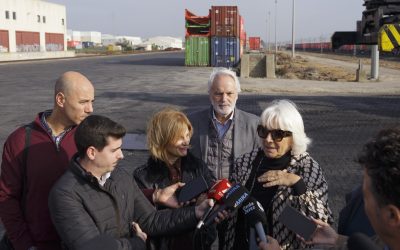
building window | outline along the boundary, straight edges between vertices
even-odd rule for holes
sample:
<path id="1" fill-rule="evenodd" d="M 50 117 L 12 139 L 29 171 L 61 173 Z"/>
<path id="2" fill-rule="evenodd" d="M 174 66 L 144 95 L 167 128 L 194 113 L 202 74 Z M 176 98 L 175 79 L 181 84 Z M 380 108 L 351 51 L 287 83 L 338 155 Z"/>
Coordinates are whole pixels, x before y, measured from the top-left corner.
<path id="1" fill-rule="evenodd" d="M 46 23 L 46 17 L 44 15 L 42 18 L 43 23 Z"/>
<path id="2" fill-rule="evenodd" d="M 16 20 L 16 12 L 13 12 L 13 20 Z"/>
<path id="3" fill-rule="evenodd" d="M 9 19 L 9 11 L 5 11 L 5 18 L 8 19 Z"/>
<path id="4" fill-rule="evenodd" d="M 62 21 L 62 25 L 64 25 L 65 24 L 64 19 L 63 17 L 61 20 Z"/>
<path id="5" fill-rule="evenodd" d="M 41 17 L 40 19 L 40 15 L 37 15 L 37 22 L 40 23 Z"/>

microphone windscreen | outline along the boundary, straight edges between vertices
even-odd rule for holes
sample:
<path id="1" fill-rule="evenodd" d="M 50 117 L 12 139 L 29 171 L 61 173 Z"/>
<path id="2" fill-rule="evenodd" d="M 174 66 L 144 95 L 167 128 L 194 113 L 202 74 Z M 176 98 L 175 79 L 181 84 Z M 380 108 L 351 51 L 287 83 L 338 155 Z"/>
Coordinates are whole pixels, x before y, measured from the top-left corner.
<path id="1" fill-rule="evenodd" d="M 350 236 L 347 242 L 348 249 L 351 250 L 379 250 L 380 248 L 367 236 L 361 233 L 354 233 L 354 234 Z"/>
<path id="2" fill-rule="evenodd" d="M 256 223 L 260 222 L 264 225 L 268 224 L 267 223 L 267 219 L 264 210 L 262 206 L 255 198 L 251 197 L 242 205 L 242 210 L 245 216 L 247 221 L 250 225 L 250 226 L 254 227 Z"/>
<path id="3" fill-rule="evenodd" d="M 249 193 L 246 188 L 245 188 L 239 184 L 236 184 L 229 189 L 221 199 L 221 203 L 226 205 L 226 207 L 232 209 L 236 209 L 240 207 L 250 196 Z"/>
<path id="4" fill-rule="evenodd" d="M 214 199 L 215 201 L 219 201 L 227 191 L 231 188 L 231 183 L 227 180 L 229 179 L 220 179 L 222 180 L 218 180 L 210 189 L 208 193 L 208 198 L 210 199 Z"/>

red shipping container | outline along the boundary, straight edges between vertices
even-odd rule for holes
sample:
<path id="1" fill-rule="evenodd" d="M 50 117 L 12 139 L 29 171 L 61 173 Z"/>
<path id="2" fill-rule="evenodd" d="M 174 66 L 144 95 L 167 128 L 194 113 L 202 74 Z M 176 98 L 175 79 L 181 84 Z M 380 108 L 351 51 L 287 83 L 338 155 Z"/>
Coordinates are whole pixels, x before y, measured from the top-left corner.
<path id="1" fill-rule="evenodd" d="M 46 51 L 63 51 L 64 49 L 64 34 L 52 33 L 45 33 L 45 37 Z"/>
<path id="2" fill-rule="evenodd" d="M 239 14 L 237 6 L 212 6 L 211 11 L 211 36 L 230 37 L 240 37 L 240 21 Z"/>
<path id="3" fill-rule="evenodd" d="M 261 41 L 260 37 L 249 37 L 249 46 L 250 50 L 259 50 L 260 48 L 260 41 Z"/>
<path id="4" fill-rule="evenodd" d="M 16 31 L 16 40 L 17 52 L 36 52 L 40 51 L 40 36 L 39 32 Z"/>
<path id="5" fill-rule="evenodd" d="M 7 30 L 0 30 L 0 46 L 2 47 L 0 51 L 1 52 L 8 52 L 9 50 L 9 34 Z M 7 51 L 4 51 L 5 50 Z"/>

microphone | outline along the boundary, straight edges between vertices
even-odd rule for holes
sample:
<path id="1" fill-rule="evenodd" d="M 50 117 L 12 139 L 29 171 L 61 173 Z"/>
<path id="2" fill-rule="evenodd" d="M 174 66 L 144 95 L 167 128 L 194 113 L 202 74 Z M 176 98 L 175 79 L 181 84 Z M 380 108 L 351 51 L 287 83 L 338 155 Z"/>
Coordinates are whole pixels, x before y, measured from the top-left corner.
<path id="1" fill-rule="evenodd" d="M 260 240 L 266 243 L 267 243 L 267 241 L 263 226 L 267 223 L 266 215 L 262 206 L 257 200 L 252 197 L 250 197 L 243 205 L 242 210 L 247 220 L 251 227 L 255 229 Z"/>
<path id="2" fill-rule="evenodd" d="M 361 233 L 353 233 L 349 238 L 347 242 L 348 249 L 351 250 L 379 250 L 380 248 L 367 236 Z"/>
<path id="3" fill-rule="evenodd" d="M 229 210 L 234 211 L 243 205 L 244 202 L 250 197 L 249 193 L 246 188 L 245 188 L 239 184 L 236 184 L 229 189 L 221 199 L 220 202 L 220 206 L 211 213 L 209 217 L 205 220 L 204 225 L 210 225 L 221 211 L 228 209 Z"/>
<path id="4" fill-rule="evenodd" d="M 208 199 L 213 199 L 214 201 L 214 205 L 209 207 L 209 209 L 205 212 L 203 216 L 195 228 L 200 229 L 204 224 L 204 220 L 207 218 L 217 202 L 220 201 L 224 194 L 230 189 L 231 185 L 231 183 L 227 180 L 229 179 L 221 179 L 216 182 L 211 188 L 208 193 Z"/>

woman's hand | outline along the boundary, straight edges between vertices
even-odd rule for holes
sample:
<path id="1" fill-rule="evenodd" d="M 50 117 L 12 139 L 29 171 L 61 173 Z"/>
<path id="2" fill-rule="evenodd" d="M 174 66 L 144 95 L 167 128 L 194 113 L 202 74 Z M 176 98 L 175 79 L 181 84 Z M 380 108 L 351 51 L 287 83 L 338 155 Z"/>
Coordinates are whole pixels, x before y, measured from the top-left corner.
<path id="1" fill-rule="evenodd" d="M 292 173 L 288 173 L 287 170 L 271 170 L 266 172 L 257 178 L 258 182 L 263 183 L 263 187 L 281 186 L 279 185 L 281 185 L 290 187 L 299 181 L 301 177 L 297 175 Z"/>

